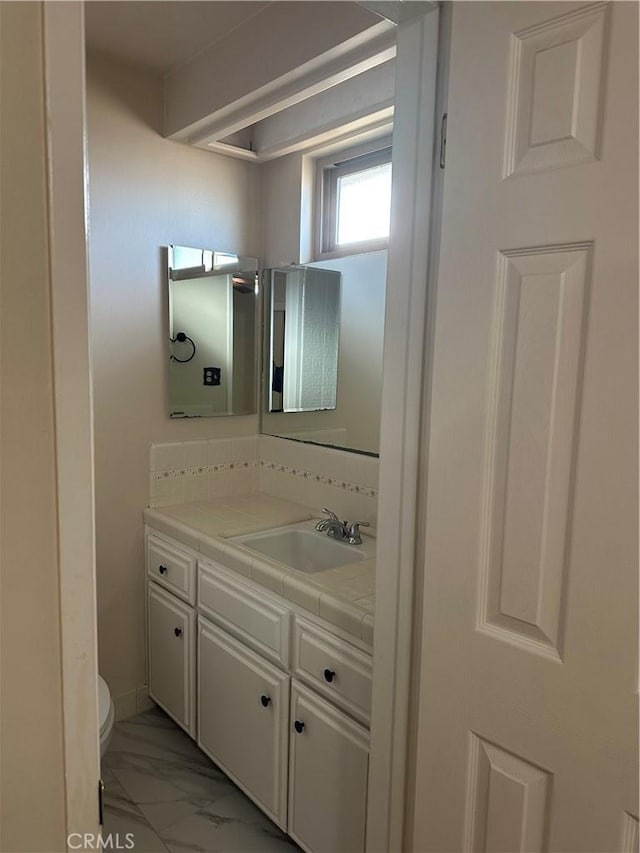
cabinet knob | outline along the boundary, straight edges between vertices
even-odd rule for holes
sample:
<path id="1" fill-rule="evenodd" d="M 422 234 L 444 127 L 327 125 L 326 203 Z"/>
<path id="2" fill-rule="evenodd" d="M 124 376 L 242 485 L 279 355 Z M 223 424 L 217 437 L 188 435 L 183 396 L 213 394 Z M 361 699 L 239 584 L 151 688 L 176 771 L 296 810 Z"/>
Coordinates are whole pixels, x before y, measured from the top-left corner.
<path id="1" fill-rule="evenodd" d="M 336 674 L 335 671 L 331 670 L 332 669 L 325 668 L 323 673 L 324 675 L 325 680 L 330 683 L 334 680 Z"/>
<path id="2" fill-rule="evenodd" d="M 183 635 L 183 631 L 181 628 L 177 627 L 175 628 L 174 629 L 174 633 L 176 637 L 180 637 Z"/>
<path id="3" fill-rule="evenodd" d="M 270 697 L 266 695 L 261 695 L 260 699 L 262 706 L 266 708 L 270 705 L 271 701 Z"/>
<path id="4" fill-rule="evenodd" d="M 294 727 L 297 733 L 302 733 L 305 727 L 304 723 L 302 721 L 296 720 L 294 723 Z"/>
<path id="5" fill-rule="evenodd" d="M 159 565 L 159 573 L 163 575 L 167 572 L 167 567 L 163 565 Z"/>

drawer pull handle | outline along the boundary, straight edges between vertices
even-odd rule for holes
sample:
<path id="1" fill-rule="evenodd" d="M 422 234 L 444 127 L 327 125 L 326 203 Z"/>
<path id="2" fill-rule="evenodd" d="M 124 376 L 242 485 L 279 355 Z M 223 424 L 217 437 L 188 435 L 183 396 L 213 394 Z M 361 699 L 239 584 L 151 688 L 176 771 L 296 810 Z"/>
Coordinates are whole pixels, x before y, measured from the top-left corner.
<path id="1" fill-rule="evenodd" d="M 174 633 L 176 637 L 180 637 L 183 635 L 183 631 L 181 628 L 177 627 L 174 629 Z"/>
<path id="2" fill-rule="evenodd" d="M 302 721 L 296 720 L 294 723 L 294 727 L 296 731 L 298 734 L 302 733 L 305 727 L 305 725 Z"/>
<path id="3" fill-rule="evenodd" d="M 324 677 L 327 682 L 331 683 L 334 679 L 336 674 L 335 671 L 325 668 L 324 671 Z"/>
<path id="4" fill-rule="evenodd" d="M 267 707 L 269 706 L 271 702 L 271 698 L 269 696 L 265 695 L 261 695 L 260 701 L 261 701 L 262 706 L 266 708 Z"/>
<path id="5" fill-rule="evenodd" d="M 163 565 L 160 565 L 159 568 L 159 573 L 163 575 L 168 571 L 167 567 Z"/>

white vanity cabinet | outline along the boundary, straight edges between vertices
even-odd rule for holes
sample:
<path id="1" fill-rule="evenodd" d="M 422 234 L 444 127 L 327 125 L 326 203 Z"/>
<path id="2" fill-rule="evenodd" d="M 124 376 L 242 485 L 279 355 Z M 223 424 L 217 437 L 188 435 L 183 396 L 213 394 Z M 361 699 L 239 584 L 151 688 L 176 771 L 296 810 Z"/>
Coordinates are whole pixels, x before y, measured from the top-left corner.
<path id="1" fill-rule="evenodd" d="M 149 658 L 149 695 L 195 738 L 199 746 L 269 817 L 309 853 L 356 853 L 364 850 L 366 814 L 372 662 L 366 646 L 325 621 L 211 559 L 205 559 L 165 537 L 149 531 L 147 539 Z"/>

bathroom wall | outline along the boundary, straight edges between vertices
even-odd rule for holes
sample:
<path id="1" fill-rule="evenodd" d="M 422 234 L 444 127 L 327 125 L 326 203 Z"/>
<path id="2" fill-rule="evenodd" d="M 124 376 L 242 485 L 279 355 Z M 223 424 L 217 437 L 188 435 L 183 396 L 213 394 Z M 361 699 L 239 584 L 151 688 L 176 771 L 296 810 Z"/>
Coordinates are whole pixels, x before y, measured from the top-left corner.
<path id="1" fill-rule="evenodd" d="M 101 56 L 89 55 L 87 73 L 90 209 L 90 259 L 95 425 L 96 489 L 96 534 L 100 668 L 119 703 L 119 714 L 135 711 L 135 689 L 145 682 L 142 508 L 147 504 L 149 489 L 149 443 L 253 435 L 259 429 L 257 416 L 173 420 L 168 419 L 166 285 L 161 247 L 170 243 L 223 249 L 261 258 L 261 171 L 246 163 L 162 139 L 162 80 L 141 70 L 120 66 Z"/>
<path id="2" fill-rule="evenodd" d="M 313 186 L 313 177 L 310 169 L 311 159 L 298 152 L 263 163 L 261 167 L 264 184 L 264 221 L 263 226 L 264 266 L 268 268 L 287 265 L 294 263 L 306 263 L 311 258 L 310 229 L 305 222 L 309 217 L 308 202 L 303 192 L 305 185 L 303 177 L 306 173 L 308 186 Z"/>
<path id="3" fill-rule="evenodd" d="M 63 747 L 62 688 L 54 412 L 48 219 L 47 214 L 47 170 L 43 61 L 42 3 L 1 3 L 0 10 L 2 189 L 0 219 L 2 228 L 1 299 L 1 492 L 2 499 L 1 560 L 2 570 L 0 719 L 1 788 L 0 847 L 3 851 L 65 850 L 65 773 Z"/>

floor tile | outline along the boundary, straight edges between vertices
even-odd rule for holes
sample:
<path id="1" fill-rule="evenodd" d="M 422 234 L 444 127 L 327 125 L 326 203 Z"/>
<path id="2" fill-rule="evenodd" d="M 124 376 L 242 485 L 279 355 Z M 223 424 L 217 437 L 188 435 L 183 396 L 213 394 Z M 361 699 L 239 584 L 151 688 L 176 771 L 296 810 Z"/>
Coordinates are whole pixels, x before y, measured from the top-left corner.
<path id="1" fill-rule="evenodd" d="M 140 810 L 115 778 L 110 778 L 107 773 L 104 796 L 104 822 L 102 830 L 102 836 L 105 849 L 128 849 L 132 849 L 138 853 L 166 853 L 167 849 L 158 835 L 148 823 Z"/>
<path id="2" fill-rule="evenodd" d="M 175 825 L 160 833 L 163 841 L 171 853 L 186 853 L 191 850 L 200 853 L 281 853 L 296 853 L 298 847 L 256 808 L 240 791 L 236 792 L 201 810 Z"/>
<path id="3" fill-rule="evenodd" d="M 202 753 L 191 739 L 159 709 L 155 708 L 115 725 L 110 748 L 102 761 L 102 776 L 105 783 L 105 821 L 103 833 L 124 845 L 127 833 L 133 833 L 136 853 L 296 853 L 300 849 L 274 824 Z"/>

